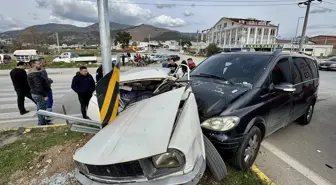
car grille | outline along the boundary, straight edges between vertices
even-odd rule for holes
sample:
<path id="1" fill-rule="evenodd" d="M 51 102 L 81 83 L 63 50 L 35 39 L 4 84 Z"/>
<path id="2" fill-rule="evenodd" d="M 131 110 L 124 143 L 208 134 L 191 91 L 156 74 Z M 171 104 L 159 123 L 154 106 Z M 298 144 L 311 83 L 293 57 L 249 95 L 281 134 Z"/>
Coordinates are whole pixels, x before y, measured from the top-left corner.
<path id="1" fill-rule="evenodd" d="M 143 176 L 144 174 L 139 162 L 137 161 L 134 161 L 130 162 L 116 164 L 108 165 L 86 165 L 88 169 L 90 175 L 101 176 L 116 178 L 135 177 Z"/>

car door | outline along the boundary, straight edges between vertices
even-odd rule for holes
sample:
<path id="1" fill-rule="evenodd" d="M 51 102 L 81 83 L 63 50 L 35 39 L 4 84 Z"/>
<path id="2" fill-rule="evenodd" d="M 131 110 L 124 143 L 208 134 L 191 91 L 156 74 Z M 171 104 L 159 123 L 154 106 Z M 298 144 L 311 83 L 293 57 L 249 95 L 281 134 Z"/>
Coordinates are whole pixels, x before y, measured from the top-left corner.
<path id="1" fill-rule="evenodd" d="M 288 92 L 273 90 L 271 88 L 269 96 L 268 105 L 270 110 L 269 114 L 269 118 L 267 128 L 268 126 L 268 135 L 276 131 L 281 128 L 289 122 L 289 117 L 291 109 L 293 105 L 292 97 L 292 93 Z M 290 60 L 288 56 L 277 59 L 277 65 L 273 69 L 270 74 L 270 81 L 271 85 L 276 85 L 284 82 L 291 83 L 290 68 Z"/>
<path id="2" fill-rule="evenodd" d="M 292 57 L 291 71 L 292 75 L 292 83 L 293 83 L 296 90 L 293 95 L 293 107 L 291 111 L 290 122 L 294 121 L 305 113 L 307 108 L 308 108 L 309 104 L 312 100 L 314 93 L 316 93 L 316 90 L 314 90 L 318 85 L 318 73 L 312 71 L 316 69 L 310 69 L 314 66 L 309 65 L 309 64 L 305 57 L 301 57 L 299 56 L 297 57 Z"/>

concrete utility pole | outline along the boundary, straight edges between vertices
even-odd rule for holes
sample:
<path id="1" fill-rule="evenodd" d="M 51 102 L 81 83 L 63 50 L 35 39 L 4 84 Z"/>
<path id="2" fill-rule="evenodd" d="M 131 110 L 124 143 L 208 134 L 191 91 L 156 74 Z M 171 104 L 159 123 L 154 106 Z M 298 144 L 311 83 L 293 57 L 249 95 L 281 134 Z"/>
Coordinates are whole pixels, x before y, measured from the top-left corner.
<path id="1" fill-rule="evenodd" d="M 298 32 L 297 34 L 299 26 L 299 24 L 300 20 L 305 17 L 298 17 L 296 31 L 295 32 L 295 36 L 292 40 L 291 42 L 292 46 L 291 47 L 291 51 L 293 51 L 293 46 L 295 43 L 293 42 L 296 42 Z"/>
<path id="2" fill-rule="evenodd" d="M 300 52 L 302 50 L 305 39 L 306 30 L 309 16 L 310 9 L 311 3 L 312 2 L 316 0 L 307 0 L 308 1 L 300 2 L 299 1 L 298 6 L 303 5 L 307 6 L 306 9 L 305 17 L 303 27 L 301 36 L 299 49 L 298 51 Z M 321 3 L 323 1 L 321 0 L 317 0 L 317 1 Z"/>
<path id="3" fill-rule="evenodd" d="M 60 54 L 60 50 L 59 41 L 58 33 L 56 32 L 57 46 L 58 54 Z"/>
<path id="4" fill-rule="evenodd" d="M 100 41 L 101 52 L 102 62 L 103 74 L 105 75 L 111 71 L 112 69 L 111 47 L 110 27 L 109 21 L 108 4 L 108 0 L 97 0 L 98 10 L 99 21 Z"/>

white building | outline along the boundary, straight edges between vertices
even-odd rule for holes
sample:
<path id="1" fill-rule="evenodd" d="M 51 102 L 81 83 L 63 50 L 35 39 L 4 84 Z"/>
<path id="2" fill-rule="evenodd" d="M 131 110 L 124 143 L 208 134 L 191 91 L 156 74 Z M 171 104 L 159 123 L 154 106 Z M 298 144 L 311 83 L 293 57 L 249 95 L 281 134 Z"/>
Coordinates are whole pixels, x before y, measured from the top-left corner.
<path id="1" fill-rule="evenodd" d="M 251 18 L 246 19 L 236 18 L 232 18 L 222 17 L 211 29 L 203 31 L 207 33 L 207 37 L 206 41 L 208 44 L 213 43 L 217 44 L 217 46 L 225 49 L 226 48 L 240 50 L 248 45 L 259 45 L 258 49 L 259 48 L 264 48 L 259 46 L 261 45 L 269 49 L 273 48 L 272 44 L 276 44 L 276 39 L 278 30 L 278 26 L 271 24 L 270 21 L 260 20 L 255 19 Z"/>

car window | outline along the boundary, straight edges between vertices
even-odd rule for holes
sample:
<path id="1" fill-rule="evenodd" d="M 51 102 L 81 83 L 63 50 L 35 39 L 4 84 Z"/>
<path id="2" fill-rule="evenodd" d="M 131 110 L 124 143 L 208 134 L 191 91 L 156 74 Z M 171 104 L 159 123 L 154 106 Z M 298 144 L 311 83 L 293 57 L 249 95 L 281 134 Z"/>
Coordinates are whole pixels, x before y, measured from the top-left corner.
<path id="1" fill-rule="evenodd" d="M 305 81 L 313 79 L 313 75 L 311 70 L 310 69 L 309 65 L 307 63 L 304 59 L 305 58 L 299 57 L 293 57 L 292 77 L 294 85 L 295 84 L 300 83 Z"/>
<path id="2" fill-rule="evenodd" d="M 331 61 L 336 61 L 336 58 L 332 58 L 332 59 L 329 60 Z"/>
<path id="3" fill-rule="evenodd" d="M 204 61 L 197 67 L 191 72 L 191 75 L 197 76 L 201 76 L 203 74 L 214 75 L 221 78 L 226 79 L 231 82 L 236 83 L 242 83 L 246 82 L 247 83 L 254 84 L 259 78 L 265 69 L 271 57 L 270 55 L 250 54 L 218 54 L 212 56 L 208 58 Z"/>
<path id="4" fill-rule="evenodd" d="M 318 76 L 318 69 L 316 65 L 315 61 L 309 58 L 305 58 L 306 61 L 310 68 L 312 72 L 313 78 L 317 78 Z"/>
<path id="5" fill-rule="evenodd" d="M 281 84 L 279 83 L 286 82 L 290 82 L 291 80 L 290 74 L 291 76 L 290 69 L 289 58 L 287 57 L 283 57 L 285 58 L 281 58 L 273 68 L 271 74 L 271 80 L 274 85 Z"/>

